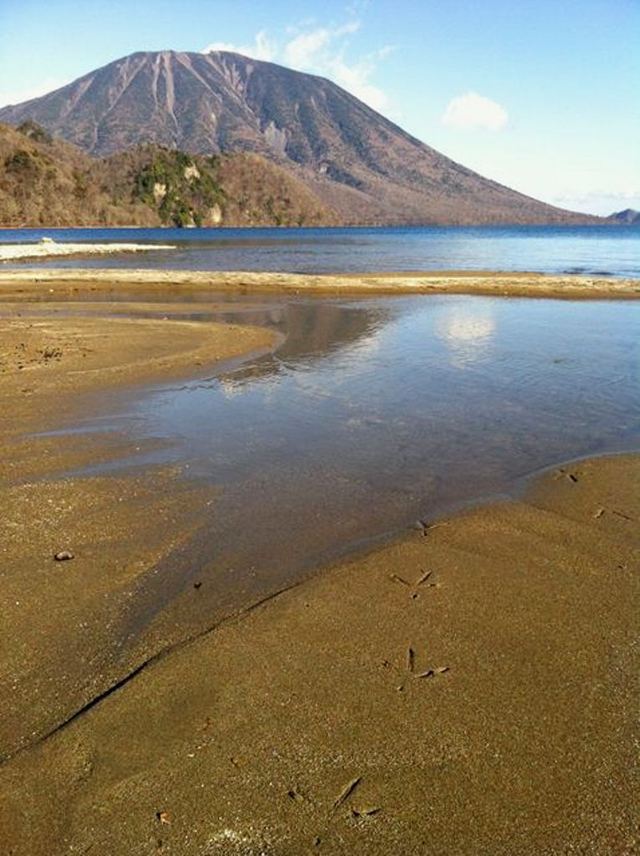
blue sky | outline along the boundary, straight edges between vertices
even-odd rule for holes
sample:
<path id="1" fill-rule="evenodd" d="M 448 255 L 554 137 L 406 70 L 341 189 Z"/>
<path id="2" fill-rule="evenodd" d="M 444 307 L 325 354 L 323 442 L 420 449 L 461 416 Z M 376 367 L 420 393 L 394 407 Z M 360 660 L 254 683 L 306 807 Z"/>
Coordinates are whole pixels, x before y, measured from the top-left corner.
<path id="1" fill-rule="evenodd" d="M 315 1 L 167 0 L 0 0 L 0 104 L 14 103 L 42 94 L 114 59 L 137 50 L 171 49 L 193 51 L 223 46 L 332 78 L 425 142 L 479 172 L 529 194 L 568 207 L 600 214 L 640 204 L 640 0 L 395 0 Z"/>

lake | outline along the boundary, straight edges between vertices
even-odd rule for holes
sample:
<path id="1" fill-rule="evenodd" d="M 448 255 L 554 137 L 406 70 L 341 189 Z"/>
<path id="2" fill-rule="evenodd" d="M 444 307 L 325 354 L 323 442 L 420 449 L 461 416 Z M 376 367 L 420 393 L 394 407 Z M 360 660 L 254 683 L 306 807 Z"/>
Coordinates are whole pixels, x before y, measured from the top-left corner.
<path id="1" fill-rule="evenodd" d="M 36 264 L 48 267 L 126 267 L 207 270 L 254 270 L 310 273 L 371 272 L 480 269 L 569 273 L 640 277 L 640 228 L 610 225 L 573 227 L 534 226 L 291 229 L 287 228 L 235 229 L 28 229 L 0 231 L 0 242 L 34 241 L 47 235 L 58 241 L 126 241 L 176 244 L 177 250 L 145 253 L 134 258 L 130 255 L 85 259 L 57 259 Z"/>

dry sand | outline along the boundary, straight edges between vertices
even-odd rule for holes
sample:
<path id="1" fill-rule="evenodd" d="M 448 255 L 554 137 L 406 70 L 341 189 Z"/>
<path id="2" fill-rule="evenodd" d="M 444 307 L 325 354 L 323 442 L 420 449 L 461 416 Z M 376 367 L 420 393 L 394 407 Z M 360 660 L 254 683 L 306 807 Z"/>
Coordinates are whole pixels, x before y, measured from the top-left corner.
<path id="1" fill-rule="evenodd" d="M 215 272 L 205 271 L 102 269 L 26 269 L 0 271 L 0 296 L 9 300 L 21 294 L 34 295 L 47 288 L 58 294 L 67 294 L 81 291 L 119 292 L 125 284 L 128 292 L 132 287 L 144 286 L 145 290 L 156 289 L 188 290 L 206 288 L 219 291 L 272 291 L 277 293 L 358 294 L 451 293 L 550 297 L 571 299 L 598 298 L 640 298 L 640 280 L 585 276 L 479 271 L 438 271 L 415 273 L 383 273 L 340 275 L 323 275 L 258 272 Z"/>
<path id="2" fill-rule="evenodd" d="M 49 239 L 34 243 L 5 244 L 0 242 L 0 261 L 17 261 L 25 259 L 58 257 L 63 256 L 105 255 L 110 254 L 143 252 L 154 250 L 164 250 L 175 249 L 175 245 L 155 245 L 135 243 L 103 243 L 75 242 L 59 243 Z"/>
<path id="3" fill-rule="evenodd" d="M 56 426 L 87 408 L 87 395 L 109 384 L 198 372 L 196 365 L 272 344 L 272 336 L 261 330 L 155 319 L 17 317 L 0 320 L 0 426 L 5 484 L 0 522 L 0 591 L 3 603 L 0 705 L 0 836 L 3 852 L 32 856 L 83 853 L 130 856 L 160 852 L 179 854 L 459 854 L 501 856 L 552 854 L 632 854 L 638 846 L 634 798 L 638 795 L 636 729 L 638 572 L 640 567 L 640 457 L 624 456 L 577 463 L 548 473 L 521 500 L 483 506 L 331 569 L 190 641 L 157 656 L 153 649 L 130 651 L 122 632 L 146 574 L 214 510 L 216 492 L 166 468 L 115 478 L 41 479 L 57 469 L 126 453 L 124 438 L 24 438 L 24 432 Z M 55 563 L 52 553 L 72 547 L 74 560 Z M 197 603 L 198 587 L 184 595 Z"/>

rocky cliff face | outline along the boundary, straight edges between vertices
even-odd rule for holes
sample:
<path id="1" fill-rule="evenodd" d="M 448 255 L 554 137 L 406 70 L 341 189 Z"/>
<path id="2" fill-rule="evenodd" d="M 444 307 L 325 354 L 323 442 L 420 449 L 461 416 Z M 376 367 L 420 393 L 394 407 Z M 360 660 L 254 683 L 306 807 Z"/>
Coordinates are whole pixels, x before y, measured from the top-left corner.
<path id="1" fill-rule="evenodd" d="M 156 53 L 136 53 L 105 66 L 46 96 L 0 110 L 0 121 L 16 124 L 33 119 L 53 134 L 79 146 L 91 155 L 104 156 L 147 141 L 197 154 L 252 152 L 288 168 L 335 211 L 342 222 L 391 223 L 586 222 L 591 218 L 546 205 L 489 180 L 456 163 L 416 139 L 330 81 L 228 52 L 204 54 L 165 51 Z"/>

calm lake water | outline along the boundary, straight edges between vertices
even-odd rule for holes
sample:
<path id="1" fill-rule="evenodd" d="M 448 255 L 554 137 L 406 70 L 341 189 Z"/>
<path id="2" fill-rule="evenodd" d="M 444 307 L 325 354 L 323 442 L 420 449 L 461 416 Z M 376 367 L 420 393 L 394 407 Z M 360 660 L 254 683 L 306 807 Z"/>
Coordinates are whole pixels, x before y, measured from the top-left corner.
<path id="1" fill-rule="evenodd" d="M 170 557 L 166 573 L 154 573 L 134 611 L 136 628 L 151 620 L 197 578 L 213 581 L 184 621 L 196 627 L 275 590 L 344 552 L 475 499 L 514 492 L 525 475 L 578 456 L 640 448 L 640 302 L 578 302 L 441 295 L 353 300 L 235 297 L 201 293 L 194 297 L 191 318 L 214 318 L 267 325 L 284 337 L 276 352 L 221 370 L 215 376 L 148 388 L 141 393 L 113 396 L 108 420 L 79 426 L 81 431 L 110 425 L 137 438 L 168 439 L 168 448 L 117 463 L 110 468 L 176 461 L 188 467 L 188 472 L 222 487 L 206 527 L 179 555 Z"/>
<path id="2" fill-rule="evenodd" d="M 127 241 L 176 244 L 177 250 L 150 252 L 137 256 L 47 261 L 37 263 L 49 267 L 127 267 L 212 270 L 260 270 L 298 272 L 366 272 L 472 269 L 586 273 L 633 277 L 640 276 L 640 228 L 613 226 L 568 227 L 536 226 L 495 227 L 332 228 L 326 229 L 55 229 L 0 231 L 0 242 L 33 241 L 47 235 L 59 241 Z"/>

